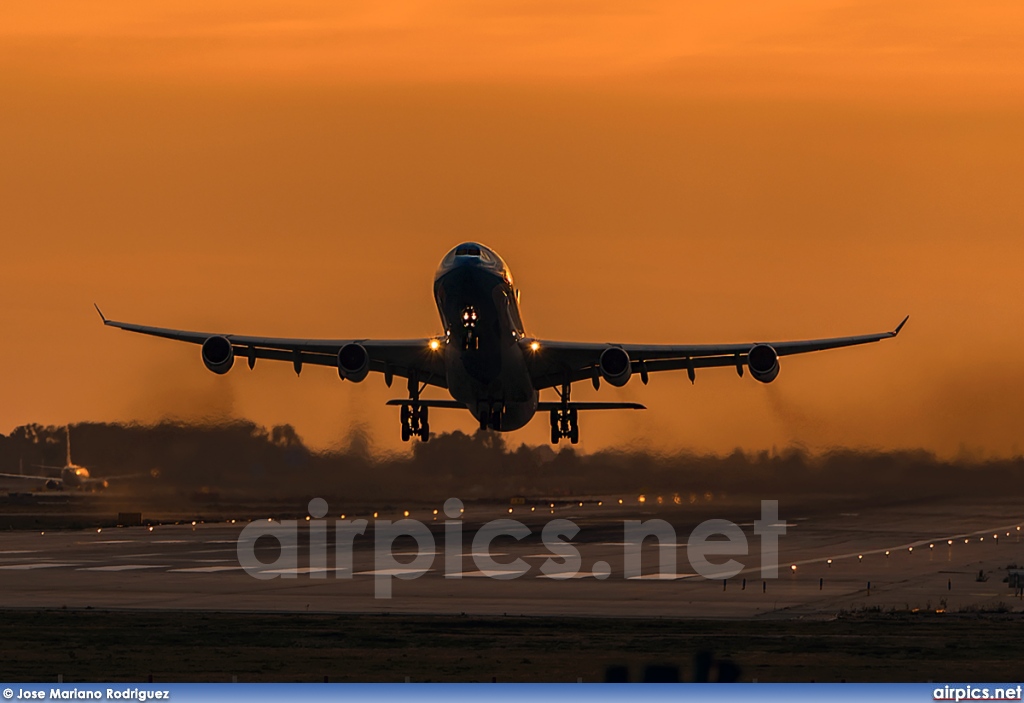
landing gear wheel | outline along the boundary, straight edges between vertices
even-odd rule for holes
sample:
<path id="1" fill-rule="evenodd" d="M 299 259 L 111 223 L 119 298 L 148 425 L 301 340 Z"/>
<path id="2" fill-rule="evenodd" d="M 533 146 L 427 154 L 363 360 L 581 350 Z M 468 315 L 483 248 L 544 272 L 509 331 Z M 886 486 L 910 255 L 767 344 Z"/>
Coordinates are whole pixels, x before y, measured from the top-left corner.
<path id="1" fill-rule="evenodd" d="M 496 431 L 500 431 L 501 427 L 501 409 L 496 409 L 491 413 L 491 417 L 490 424 L 491 428 Z"/>
<path id="2" fill-rule="evenodd" d="M 561 435 L 557 426 L 558 425 L 551 426 L 551 443 L 557 445 L 561 437 Z"/>
<path id="3" fill-rule="evenodd" d="M 408 424 L 403 424 L 402 429 L 402 442 L 408 442 L 412 435 L 412 431 Z"/>
<path id="4" fill-rule="evenodd" d="M 574 445 L 578 444 L 579 440 L 579 429 L 577 425 L 573 425 L 569 432 L 570 443 Z"/>

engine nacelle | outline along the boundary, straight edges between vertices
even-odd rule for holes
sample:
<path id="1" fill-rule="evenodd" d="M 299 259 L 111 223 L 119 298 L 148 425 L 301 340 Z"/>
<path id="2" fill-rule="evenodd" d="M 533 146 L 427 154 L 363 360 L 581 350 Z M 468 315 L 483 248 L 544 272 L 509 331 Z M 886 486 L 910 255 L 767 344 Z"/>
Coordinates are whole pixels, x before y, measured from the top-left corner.
<path id="1" fill-rule="evenodd" d="M 625 386 L 631 375 L 631 363 L 628 353 L 618 347 L 609 347 L 602 352 L 599 362 L 601 376 L 610 384 L 617 387 Z"/>
<path id="2" fill-rule="evenodd" d="M 340 378 L 354 382 L 359 382 L 365 379 L 368 374 L 370 360 L 368 352 L 361 344 L 351 343 L 343 346 L 338 353 L 338 371 Z"/>
<path id="3" fill-rule="evenodd" d="M 757 344 L 748 353 L 748 365 L 751 375 L 758 381 L 764 383 L 770 383 L 778 376 L 780 369 L 778 353 L 771 346 L 764 344 Z"/>
<path id="4" fill-rule="evenodd" d="M 234 351 L 231 343 L 225 336 L 211 336 L 202 343 L 202 359 L 206 367 L 211 371 L 217 374 L 226 374 L 231 368 L 234 361 Z"/>

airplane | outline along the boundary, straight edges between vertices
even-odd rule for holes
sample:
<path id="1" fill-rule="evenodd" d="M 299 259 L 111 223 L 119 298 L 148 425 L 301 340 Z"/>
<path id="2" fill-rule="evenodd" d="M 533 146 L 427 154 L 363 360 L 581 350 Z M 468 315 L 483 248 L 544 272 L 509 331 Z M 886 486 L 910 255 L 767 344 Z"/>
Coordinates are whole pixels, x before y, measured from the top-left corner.
<path id="1" fill-rule="evenodd" d="M 90 490 L 100 489 L 109 487 L 109 480 L 127 478 L 123 476 L 100 478 L 91 476 L 87 468 L 74 464 L 71 457 L 70 426 L 66 426 L 66 464 L 62 467 L 42 465 L 36 467 L 60 472 L 58 476 L 50 475 L 36 475 L 0 473 L 0 477 L 7 478 L 41 481 L 47 489 L 60 490 L 67 488 L 74 488 Z"/>
<path id="2" fill-rule="evenodd" d="M 623 386 L 636 374 L 646 386 L 650 373 L 685 369 L 692 383 L 698 368 L 733 367 L 741 377 L 746 367 L 755 380 L 770 384 L 779 374 L 781 356 L 859 345 L 896 337 L 910 316 L 891 331 L 866 335 L 799 341 L 688 345 L 658 345 L 566 342 L 535 338 L 526 334 L 519 310 L 520 295 L 507 264 L 493 249 L 471 241 L 452 248 L 443 258 L 434 276 L 433 292 L 443 332 L 433 337 L 414 339 L 296 339 L 199 332 L 140 325 L 107 319 L 96 305 L 103 324 L 132 332 L 201 345 L 201 361 L 215 374 L 226 374 L 239 356 L 253 369 L 258 358 L 291 362 L 297 375 L 306 364 L 336 367 L 341 379 L 361 383 L 371 371 L 382 374 L 389 388 L 395 376 L 406 379 L 408 398 L 391 400 L 386 404 L 400 407 L 402 440 L 429 440 L 429 408 L 470 410 L 482 430 L 511 431 L 524 427 L 538 412 L 548 413 L 553 445 L 563 438 L 579 443 L 579 411 L 646 408 L 638 403 L 571 401 L 571 384 L 589 380 L 597 390 L 602 380 L 616 387 Z M 424 399 L 421 394 L 430 386 L 447 390 L 452 399 Z M 554 388 L 558 401 L 539 401 L 539 391 Z"/>

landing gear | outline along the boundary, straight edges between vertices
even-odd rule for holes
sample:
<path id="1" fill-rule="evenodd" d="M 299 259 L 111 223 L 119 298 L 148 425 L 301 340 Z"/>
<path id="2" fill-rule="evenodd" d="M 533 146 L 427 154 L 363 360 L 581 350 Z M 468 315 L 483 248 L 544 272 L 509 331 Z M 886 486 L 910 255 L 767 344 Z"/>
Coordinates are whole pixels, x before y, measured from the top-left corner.
<path id="1" fill-rule="evenodd" d="M 487 409 L 480 409 L 479 416 L 480 430 L 483 431 L 490 429 L 497 431 L 501 431 L 502 419 L 502 408 L 500 406 Z"/>
<path id="2" fill-rule="evenodd" d="M 579 440 L 578 409 L 570 407 L 570 383 L 564 383 L 559 394 L 561 401 L 561 408 L 550 410 L 550 418 L 551 440 L 552 444 L 558 444 L 561 438 L 567 437 L 573 445 L 578 444 Z"/>
<path id="3" fill-rule="evenodd" d="M 429 431 L 428 408 L 418 402 L 421 389 L 418 380 L 415 376 L 410 376 L 408 386 L 410 397 L 409 403 L 401 405 L 400 416 L 402 427 L 401 434 L 403 443 L 409 441 L 413 436 L 417 436 L 424 442 L 429 441 Z"/>

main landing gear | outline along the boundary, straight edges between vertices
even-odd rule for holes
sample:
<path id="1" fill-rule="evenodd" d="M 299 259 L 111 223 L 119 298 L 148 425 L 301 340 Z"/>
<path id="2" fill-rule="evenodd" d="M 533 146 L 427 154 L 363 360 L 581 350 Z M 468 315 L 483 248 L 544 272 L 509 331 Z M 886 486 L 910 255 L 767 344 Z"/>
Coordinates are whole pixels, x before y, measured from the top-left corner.
<path id="1" fill-rule="evenodd" d="M 409 402 L 401 406 L 400 412 L 402 441 L 407 442 L 415 435 L 425 442 L 429 440 L 428 407 L 419 403 L 419 396 L 426 384 L 421 387 L 416 376 L 410 376 L 408 384 L 410 398 Z"/>
<path id="2" fill-rule="evenodd" d="M 558 444 L 561 438 L 567 437 L 573 445 L 578 444 L 579 440 L 578 409 L 570 407 L 570 383 L 564 383 L 560 392 L 561 409 L 551 409 L 550 414 L 551 444 Z"/>

